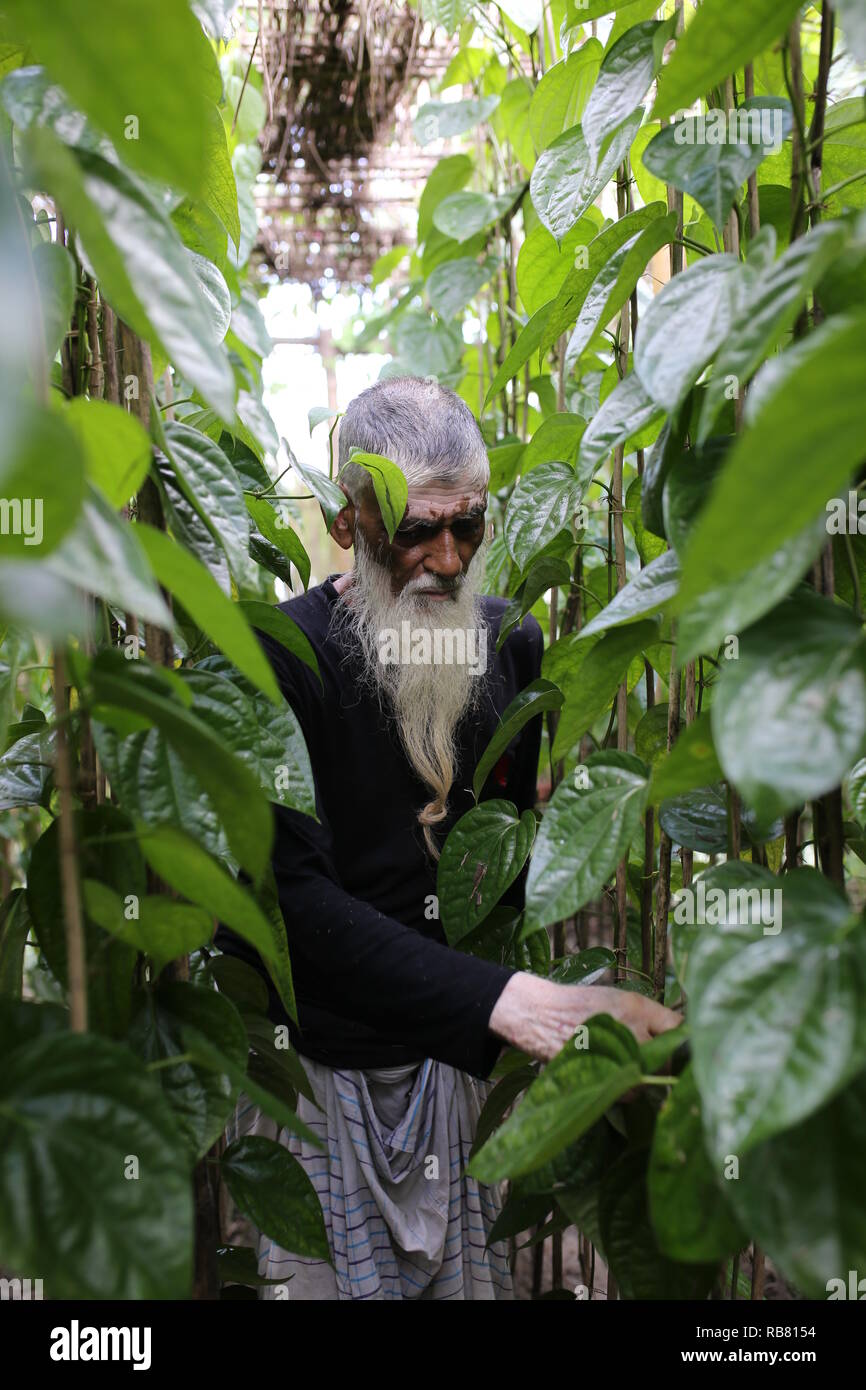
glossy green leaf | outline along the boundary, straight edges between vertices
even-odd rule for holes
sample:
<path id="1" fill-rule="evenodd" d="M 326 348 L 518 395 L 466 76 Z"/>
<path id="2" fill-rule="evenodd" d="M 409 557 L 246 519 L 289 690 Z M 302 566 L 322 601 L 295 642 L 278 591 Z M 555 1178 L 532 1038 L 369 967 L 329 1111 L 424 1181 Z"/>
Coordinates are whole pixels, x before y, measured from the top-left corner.
<path id="1" fill-rule="evenodd" d="M 391 542 L 406 510 L 408 495 L 408 484 L 403 470 L 390 459 L 381 455 L 354 448 L 350 451 L 349 462 L 365 469 L 371 478 L 382 521 Z"/>
<path id="2" fill-rule="evenodd" d="M 85 879 L 82 885 L 82 896 L 88 916 L 107 932 L 152 958 L 156 975 L 172 960 L 186 956 L 212 939 L 213 921 L 202 909 L 174 901 L 168 897 L 153 895 L 138 899 L 131 903 L 105 884 L 93 879 Z"/>
<path id="3" fill-rule="evenodd" d="M 193 1206 L 188 1157 L 170 1109 L 154 1079 L 128 1047 L 94 1035 L 66 1033 L 41 1036 L 6 1050 L 0 1088 L 0 1141 L 5 1157 L 0 1184 L 0 1238 L 9 1267 L 43 1271 L 47 1297 L 63 1299 L 186 1299 L 190 1296 L 193 1259 Z M 132 1157 L 136 1162 L 134 1180 L 129 1180 Z"/>
<path id="4" fill-rule="evenodd" d="M 174 594 L 195 621 L 247 677 L 275 703 L 280 705 L 282 698 L 272 670 L 237 606 L 227 599 L 205 568 L 165 534 L 146 524 L 137 523 L 135 532 L 160 583 Z"/>
<path id="5" fill-rule="evenodd" d="M 645 778 L 629 768 L 601 763 L 590 757 L 586 765 L 588 786 L 579 789 L 569 779 L 560 783 L 552 797 L 537 836 L 526 887 L 525 929 L 545 926 L 572 915 L 596 896 L 625 853 L 640 827 L 647 786 Z"/>
<path id="6" fill-rule="evenodd" d="M 531 683 L 513 699 L 501 716 L 499 726 L 489 742 L 477 764 L 473 778 L 473 792 L 477 800 L 483 789 L 488 775 L 508 746 L 529 721 L 546 711 L 560 708 L 563 701 L 563 694 L 550 680 L 538 679 Z"/>
<path id="7" fill-rule="evenodd" d="M 604 1013 L 594 1015 L 585 1023 L 587 1047 L 577 1048 L 580 1038 L 568 1042 L 534 1081 L 515 1110 L 472 1159 L 468 1171 L 481 1182 L 494 1183 L 506 1177 L 515 1178 L 540 1167 L 587 1131 L 620 1096 L 640 1082 L 639 1050 L 631 1032 Z"/>
<path id="8" fill-rule="evenodd" d="M 449 945 L 455 946 L 483 921 L 521 871 L 531 849 L 536 825 L 534 813 L 527 809 L 520 817 L 512 803 L 499 799 L 484 801 L 464 814 L 449 833 L 438 864 L 437 883 L 441 920 Z"/>
<path id="9" fill-rule="evenodd" d="M 775 552 L 785 540 L 809 524 L 828 499 L 844 488 L 862 457 L 863 438 L 866 433 L 866 395 L 861 388 L 866 368 L 866 317 L 847 315 L 831 319 L 771 365 L 753 412 L 747 411 L 747 428 L 729 460 L 709 502 L 696 525 L 684 558 L 679 607 L 684 608 L 702 592 L 741 574 Z"/>
<path id="10" fill-rule="evenodd" d="M 531 559 L 563 529 L 570 524 L 581 501 L 582 489 L 573 469 L 561 462 L 548 462 L 539 465 L 521 480 L 510 498 L 504 522 L 504 533 L 507 547 L 516 565 L 523 571 Z"/>
<path id="11" fill-rule="evenodd" d="M 339 511 L 347 505 L 347 498 L 341 488 L 322 471 L 314 466 L 303 463 L 289 450 L 289 456 L 293 469 L 309 491 L 315 496 L 321 506 L 327 528 L 330 529 Z"/>
<path id="12" fill-rule="evenodd" d="M 448 196 L 438 204 L 433 214 L 433 225 L 444 234 L 462 244 L 478 233 L 493 225 L 508 212 L 515 199 L 514 192 L 498 196 L 473 192 L 458 192 Z"/>
<path id="13" fill-rule="evenodd" d="M 615 132 L 605 155 L 597 167 L 579 124 L 556 139 L 538 158 L 530 179 L 530 195 L 539 219 L 559 242 L 592 204 L 606 186 L 627 154 L 643 115 L 643 108 L 633 113 Z"/>
<path id="14" fill-rule="evenodd" d="M 716 755 L 712 735 L 709 711 L 703 711 L 692 724 L 683 728 L 670 752 L 654 769 L 650 787 L 649 804 L 655 805 L 669 798 L 704 787 L 721 779 L 723 774 Z"/>
<path id="15" fill-rule="evenodd" d="M 417 237 L 420 244 L 425 242 L 433 226 L 433 213 L 437 205 L 444 198 L 463 187 L 471 176 L 473 169 L 472 159 L 467 154 L 457 154 L 440 159 L 429 175 L 419 201 Z"/>
<path id="16" fill-rule="evenodd" d="M 33 564 L 57 549 L 74 526 L 83 502 L 85 490 L 85 457 L 77 435 L 62 414 L 22 403 L 6 410 L 0 448 L 0 560 L 26 561 Z"/>
<path id="17" fill-rule="evenodd" d="M 77 397 L 70 401 L 64 409 L 63 418 L 76 434 L 83 451 L 87 477 L 98 487 L 115 509 L 122 507 L 137 491 L 147 474 L 151 458 L 150 440 L 136 417 L 119 406 L 102 400 Z"/>
<path id="18" fill-rule="evenodd" d="M 661 407 L 645 389 L 637 374 L 633 371 L 618 383 L 591 420 L 581 442 L 577 470 L 580 479 L 586 484 L 591 480 L 595 471 L 618 445 L 625 443 L 661 415 Z"/>
<path id="19" fill-rule="evenodd" d="M 296 531 L 288 524 L 286 507 L 280 503 L 276 508 L 267 500 L 247 493 L 244 498 L 246 507 L 256 526 L 268 542 L 278 550 L 298 570 L 304 589 L 308 587 L 310 575 L 310 559 Z"/>
<path id="20" fill-rule="evenodd" d="M 675 411 L 730 332 L 751 285 L 743 265 L 734 256 L 721 254 L 705 258 L 670 281 L 642 314 L 637 333 L 634 357 L 635 372 L 649 396 L 669 413 Z"/>
<path id="21" fill-rule="evenodd" d="M 230 1144 L 220 1160 L 220 1171 L 237 1206 L 256 1228 L 293 1254 L 320 1260 L 331 1260 L 321 1207 L 315 1188 L 300 1162 L 280 1143 L 258 1136 L 246 1136 Z"/>
<path id="22" fill-rule="evenodd" d="M 494 268 L 492 263 L 479 264 L 474 258 L 459 258 L 442 264 L 434 269 L 428 279 L 427 288 L 431 306 L 441 317 L 449 319 L 464 310 L 491 278 Z"/>
<path id="23" fill-rule="evenodd" d="M 230 927 L 254 947 L 267 965 L 284 1007 L 293 1019 L 297 1017 L 285 929 L 280 932 L 264 913 L 255 900 L 218 862 L 181 830 L 166 826 L 154 828 L 139 826 L 139 841 L 142 853 L 157 874 L 190 901 L 202 907 L 215 918 Z"/>
<path id="24" fill-rule="evenodd" d="M 613 598 L 581 631 L 581 637 L 587 637 L 656 613 L 667 604 L 676 593 L 678 588 L 679 568 L 675 552 L 670 551 L 663 554 L 642 569 Z"/>
<path id="25" fill-rule="evenodd" d="M 718 1263 L 687 1264 L 667 1257 L 661 1249 L 650 1219 L 647 1169 L 650 1158 L 647 1148 L 629 1150 L 605 1171 L 600 1184 L 598 1215 L 601 1239 L 610 1270 L 617 1282 L 621 1299 L 628 1300 L 689 1301 L 706 1299 L 718 1272 Z"/>
<path id="26" fill-rule="evenodd" d="M 738 659 L 725 663 L 712 706 L 712 728 L 719 760 L 727 776 L 761 815 L 773 817 L 834 788 L 856 760 L 866 729 L 866 650 L 861 629 L 848 610 L 803 588 L 742 634 Z"/>
<path id="27" fill-rule="evenodd" d="M 565 131 L 581 122 L 585 106 L 595 84 L 603 53 L 602 45 L 595 39 L 589 38 L 565 59 L 556 63 L 545 72 L 532 95 L 529 111 L 530 129 L 537 151 L 541 152 Z M 636 102 L 624 114 L 629 114 Z"/>
<path id="28" fill-rule="evenodd" d="M 725 0 L 706 0 L 678 41 L 673 55 L 660 77 L 657 100 L 652 114 L 655 118 L 672 116 L 706 94 L 713 86 L 742 67 L 786 32 L 801 6 L 799 0 L 751 0 L 748 6 L 732 8 Z"/>
<path id="29" fill-rule="evenodd" d="M 481 98 L 476 98 L 455 102 L 429 101 L 419 108 L 412 122 L 414 137 L 422 146 L 443 139 L 448 139 L 472 129 L 490 116 L 499 104 L 499 96 L 494 94 Z"/>
<path id="30" fill-rule="evenodd" d="M 658 22 L 651 20 L 633 25 L 605 52 L 599 74 L 583 116 L 582 124 L 587 145 L 593 158 L 603 149 L 606 137 L 642 103 L 660 67 L 666 39 L 671 36 L 676 21 Z"/>

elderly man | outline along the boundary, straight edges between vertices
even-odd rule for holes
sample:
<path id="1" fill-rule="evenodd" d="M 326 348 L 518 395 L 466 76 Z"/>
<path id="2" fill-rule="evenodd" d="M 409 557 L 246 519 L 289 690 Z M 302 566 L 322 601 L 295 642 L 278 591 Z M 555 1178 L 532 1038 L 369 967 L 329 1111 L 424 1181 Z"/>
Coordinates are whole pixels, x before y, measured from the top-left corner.
<path id="1" fill-rule="evenodd" d="M 317 655 L 324 693 L 309 668 L 264 634 L 260 637 L 307 741 L 315 782 L 318 821 L 277 805 L 273 862 L 294 972 L 300 1029 L 287 1019 L 270 982 L 271 1020 L 287 1024 L 321 1109 L 299 1096 L 298 1114 L 326 1146 L 319 1150 L 275 1125 L 242 1098 L 231 1134 L 269 1134 L 297 1156 L 320 1196 L 333 1264 L 299 1257 L 260 1237 L 259 1273 L 274 1278 L 294 1276 L 286 1287 L 289 1299 L 496 1299 L 513 1297 L 503 1243 L 486 1240 L 502 1202 L 498 1189 L 483 1187 L 464 1172 L 478 1117 L 504 1042 L 540 1060 L 553 1058 L 581 1022 L 599 1011 L 615 1015 L 642 1040 L 679 1023 L 679 1017 L 635 993 L 557 984 L 448 947 L 436 911 L 436 862 L 450 827 L 475 804 L 470 789 L 474 768 L 510 701 L 539 674 L 543 643 L 540 626 L 530 617 L 494 651 L 505 600 L 481 596 L 489 461 L 476 420 L 457 395 L 426 380 L 394 377 L 375 384 L 352 402 L 339 427 L 340 464 L 357 448 L 391 458 L 407 476 L 409 504 L 390 543 L 367 471 L 352 463 L 340 470 L 347 501 L 331 529 L 338 546 L 354 550 L 354 567 L 280 606 L 306 633 Z M 510 799 L 521 812 L 534 805 L 541 731 L 538 719 L 523 728 L 491 776 L 486 794 Z M 216 943 L 264 969 L 245 944 L 221 927 Z M 467 659 L 427 663 L 404 658 L 416 650 L 462 652 Z M 417 642 L 444 630 L 465 635 L 463 642 Z M 522 878 L 504 900 L 522 905 Z"/>

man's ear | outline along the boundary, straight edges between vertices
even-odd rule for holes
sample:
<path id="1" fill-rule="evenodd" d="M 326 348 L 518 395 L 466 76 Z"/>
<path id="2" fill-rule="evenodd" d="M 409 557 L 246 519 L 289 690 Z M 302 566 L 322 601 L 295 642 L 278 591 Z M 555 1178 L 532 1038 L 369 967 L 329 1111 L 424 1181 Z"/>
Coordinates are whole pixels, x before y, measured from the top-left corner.
<path id="1" fill-rule="evenodd" d="M 339 485 L 347 499 L 347 504 L 338 512 L 329 533 L 341 549 L 348 550 L 353 546 L 356 517 L 354 504 L 348 494 L 344 485 Z"/>

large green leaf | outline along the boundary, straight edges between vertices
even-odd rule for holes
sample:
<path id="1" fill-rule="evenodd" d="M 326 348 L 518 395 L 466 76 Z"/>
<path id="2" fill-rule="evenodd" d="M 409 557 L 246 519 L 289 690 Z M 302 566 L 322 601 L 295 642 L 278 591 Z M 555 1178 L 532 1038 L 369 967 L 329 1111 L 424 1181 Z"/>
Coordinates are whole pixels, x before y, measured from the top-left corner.
<path id="1" fill-rule="evenodd" d="M 612 255 L 595 280 L 581 307 L 577 322 L 567 345 L 565 364 L 567 372 L 578 361 L 590 343 L 595 333 L 609 324 L 630 298 L 653 256 L 676 236 L 677 222 L 676 212 L 665 217 L 656 219 L 626 242 Z"/>
<path id="2" fill-rule="evenodd" d="M 291 1017 L 297 1018 L 284 923 L 272 921 L 254 899 L 217 861 L 181 830 L 166 826 L 152 828 L 139 825 L 138 836 L 142 852 L 156 873 L 190 901 L 203 907 L 214 917 L 223 922 L 255 947 L 267 966 L 284 1006 Z"/>
<path id="3" fill-rule="evenodd" d="M 127 906 L 123 898 L 107 885 L 93 879 L 86 879 L 81 886 L 87 914 L 104 930 L 151 957 L 156 975 L 171 961 L 185 956 L 212 939 L 213 923 L 207 914 L 199 908 L 157 895 L 146 896 Z"/>
<path id="4" fill-rule="evenodd" d="M 724 78 L 740 69 L 787 30 L 801 6 L 801 0 L 750 0 L 748 6 L 731 7 L 726 0 L 706 0 L 678 41 L 674 54 L 660 77 L 657 100 L 652 115 L 657 118 L 669 117 L 690 106 Z"/>
<path id="5" fill-rule="evenodd" d="M 462 191 L 450 195 L 437 205 L 433 215 L 433 225 L 445 235 L 457 241 L 461 244 L 494 224 L 506 214 L 515 201 L 514 192 L 498 196 L 490 194 Z"/>
<path id="6" fill-rule="evenodd" d="M 833 318 L 765 369 L 766 379 L 755 384 L 753 410 L 747 410 L 747 427 L 696 525 L 684 558 L 679 605 L 683 609 L 701 593 L 741 574 L 774 553 L 785 540 L 807 526 L 837 490 L 843 488 L 862 459 L 866 424 L 866 393 L 861 389 L 866 371 L 866 316 L 846 315 Z"/>
<path id="7" fill-rule="evenodd" d="M 603 148 L 606 137 L 642 103 L 661 65 L 665 43 L 676 24 L 676 20 L 657 22 L 653 20 L 632 25 L 605 53 L 599 74 L 583 116 L 582 125 L 587 145 L 594 159 Z"/>
<path id="8" fill-rule="evenodd" d="M 601 1241 L 610 1270 L 617 1282 L 623 1300 L 705 1300 L 719 1271 L 716 1263 L 688 1264 L 670 1259 L 662 1252 L 650 1219 L 647 1176 L 649 1154 L 646 1148 L 631 1148 L 603 1173 L 598 1202 L 598 1217 Z"/>
<path id="9" fill-rule="evenodd" d="M 675 411 L 730 333 L 752 280 L 737 257 L 721 254 L 705 258 L 669 282 L 641 316 L 636 339 L 634 358 L 635 372 L 651 398 L 669 413 Z"/>
<path id="10" fill-rule="evenodd" d="M 687 1066 L 677 1078 L 658 1116 L 650 1156 L 648 1176 L 648 1196 L 651 1221 L 661 1250 L 668 1258 L 689 1262 L 718 1262 L 739 1250 L 746 1241 L 726 1202 L 721 1169 L 716 1171 L 706 1150 L 702 1122 L 700 1097 L 695 1081 L 692 1066 Z"/>
<path id="11" fill-rule="evenodd" d="M 241 1017 L 231 1001 L 214 989 L 197 987 L 188 983 L 167 982 L 150 992 L 134 1018 L 129 1035 L 130 1047 L 147 1063 L 161 1063 L 155 1075 L 183 1133 L 193 1159 L 202 1157 L 222 1133 L 237 1096 L 237 1088 L 230 1076 L 196 1064 L 187 1057 L 188 1033 L 201 1034 L 244 1073 L 247 1064 L 248 1040 Z"/>
<path id="12" fill-rule="evenodd" d="M 140 899 L 146 894 L 145 870 L 129 818 L 115 807 L 104 805 L 89 811 L 75 811 L 73 823 L 79 877 L 97 879 L 125 898 L 131 895 Z M 105 934 L 87 913 L 85 904 L 84 937 L 89 1028 L 119 1039 L 125 1035 L 130 1016 L 131 984 L 136 958 L 135 950 L 124 942 Z M 54 820 L 32 849 L 28 874 L 27 903 L 39 946 L 54 978 L 65 991 L 68 983 L 64 901 L 60 875 L 60 821 Z"/>
<path id="13" fill-rule="evenodd" d="M 289 449 L 289 458 L 295 472 L 320 504 L 329 531 L 339 511 L 347 505 L 347 498 L 342 489 L 321 470 L 312 465 L 301 463 Z"/>
<path id="14" fill-rule="evenodd" d="M 521 571 L 525 570 L 530 560 L 564 528 L 570 525 L 581 500 L 582 488 L 572 468 L 561 462 L 548 462 L 539 465 L 521 480 L 510 498 L 504 522 L 505 541 L 512 558 Z"/>
<path id="15" fill-rule="evenodd" d="M 435 267 L 428 279 L 427 290 L 432 308 L 442 317 L 448 319 L 463 311 L 489 281 L 495 267 L 491 262 L 479 263 L 473 258 L 458 258 Z"/>
<path id="16" fill-rule="evenodd" d="M 490 385 L 485 398 L 485 407 L 496 393 L 503 389 L 507 382 L 516 376 L 519 371 L 540 348 L 550 314 L 551 304 L 544 304 L 534 312 L 529 320 L 521 329 L 514 343 Z"/>
<path id="17" fill-rule="evenodd" d="M 144 10 L 132 0 L 116 0 L 108 23 L 100 0 L 55 0 L 49 5 L 32 4 L 29 0 L 5 0 L 4 32 L 23 41 L 38 62 L 43 63 L 72 99 L 107 134 L 129 164 L 158 179 L 196 193 L 203 192 L 208 144 L 208 112 L 220 92 L 218 69 L 211 48 L 186 5 L 169 0 L 153 0 Z"/>
<path id="18" fill-rule="evenodd" d="M 87 476 L 102 492 L 115 509 L 122 507 L 137 491 L 147 474 L 151 458 L 150 440 L 136 416 L 118 406 L 102 400 L 76 397 L 64 408 L 63 417 L 76 433 L 83 450 Z"/>
<path id="19" fill-rule="evenodd" d="M 651 804 L 657 804 L 669 798 L 710 785 L 721 779 L 722 774 L 713 743 L 709 711 L 703 711 L 692 724 L 683 729 L 670 752 L 653 770 L 649 800 Z M 667 721 L 666 707 L 656 705 L 655 709 L 665 709 L 665 725 Z"/>
<path id="20" fill-rule="evenodd" d="M 287 522 L 285 504 L 279 504 L 275 509 L 267 499 L 246 493 L 245 500 L 246 508 L 265 540 L 297 569 L 305 589 L 309 585 L 310 571 L 310 559 L 299 536 Z M 258 558 L 259 552 L 255 547 L 252 553 Z"/>
<path id="21" fill-rule="evenodd" d="M 588 1046 L 578 1047 L 579 1038 L 568 1042 L 542 1071 L 511 1115 L 471 1160 L 468 1171 L 481 1182 L 492 1183 L 507 1177 L 514 1178 L 538 1168 L 586 1132 L 617 1099 L 640 1082 L 641 1071 L 638 1047 L 631 1032 L 603 1012 L 588 1019 L 585 1027 Z"/>
<path id="22" fill-rule="evenodd" d="M 728 114 L 721 110 L 712 111 L 706 116 L 687 116 L 660 131 L 647 146 L 642 155 L 644 166 L 660 179 L 689 194 L 707 213 L 718 230 L 722 231 L 741 187 L 769 153 L 778 153 L 794 125 L 790 103 L 781 98 L 753 97 Z"/>
<path id="23" fill-rule="evenodd" d="M 0 1179 L 0 1239 L 8 1267 L 43 1271 L 47 1296 L 56 1299 L 184 1299 L 190 1296 L 193 1250 L 193 1208 L 188 1156 L 173 1116 L 156 1082 L 129 1048 L 93 1034 L 52 1033 L 5 1049 L 0 1089 L 0 1142 L 5 1158 Z"/>
<path id="24" fill-rule="evenodd" d="M 640 570 L 581 631 L 581 637 L 587 637 L 656 613 L 678 592 L 679 567 L 676 555 L 672 550 L 664 553 Z"/>
<path id="25" fill-rule="evenodd" d="M 592 287 L 617 251 L 665 213 L 665 205 L 659 201 L 630 213 L 608 226 L 588 240 L 581 239 L 576 248 L 578 254 L 572 253 L 573 266 L 560 282 L 541 342 L 542 351 L 556 342 L 560 335 L 574 323 Z M 570 234 L 563 243 L 563 251 L 568 246 Z"/>
<path id="26" fill-rule="evenodd" d="M 466 154 L 457 154 L 440 159 L 429 175 L 419 201 L 417 236 L 419 243 L 424 243 L 433 225 L 432 219 L 435 208 L 442 199 L 463 187 L 472 174 L 473 166 L 471 158 Z"/>
<path id="27" fill-rule="evenodd" d="M 592 204 L 606 186 L 627 154 L 643 116 L 641 107 L 618 127 L 603 158 L 597 165 L 588 147 L 581 126 L 577 125 L 560 136 L 538 158 L 530 180 L 530 192 L 533 205 L 542 223 L 559 242 Z"/>
<path id="28" fill-rule="evenodd" d="M 578 476 L 585 485 L 590 482 L 595 471 L 618 445 L 624 444 L 661 415 L 661 406 L 647 391 L 636 372 L 631 372 L 616 385 L 594 416 L 582 438 L 578 462 Z"/>
<path id="29" fill-rule="evenodd" d="M 581 121 L 586 103 L 596 81 L 603 52 L 601 44 L 596 39 L 590 38 L 564 60 L 556 63 L 545 72 L 532 95 L 529 111 L 530 130 L 537 150 L 541 152 L 565 131 L 573 127 Z M 627 115 L 637 103 L 632 103 L 622 115 Z"/>
<path id="30" fill-rule="evenodd" d="M 643 661 L 638 659 L 640 653 L 658 639 L 658 630 L 654 622 L 647 621 L 628 624 L 609 633 L 600 641 L 594 634 L 584 641 L 582 633 L 568 637 L 563 656 L 570 667 L 561 677 L 548 667 L 544 668 L 551 677 L 558 681 L 566 696 L 566 701 L 558 720 L 553 750 L 555 759 L 566 756 L 582 736 L 610 708 L 620 684 L 625 681 L 631 690 L 643 672 Z"/>
<path id="31" fill-rule="evenodd" d="M 249 567 L 248 545 L 249 522 L 240 481 L 234 467 L 219 446 L 199 431 L 179 422 L 168 422 L 164 431 L 169 458 L 182 491 L 226 552 L 233 575 L 238 583 L 242 583 Z"/>
<path id="32" fill-rule="evenodd" d="M 560 708 L 563 700 L 562 692 L 549 680 L 537 679 L 519 693 L 502 714 L 499 725 L 479 760 L 473 776 L 473 792 L 477 800 L 480 795 L 489 773 L 515 737 L 528 722 L 545 711 Z"/>
<path id="33" fill-rule="evenodd" d="M 238 607 L 227 598 L 203 565 L 163 533 L 144 523 L 137 523 L 135 532 L 160 583 L 174 594 L 197 624 L 241 671 L 277 705 L 282 699 L 273 671 Z"/>
<path id="34" fill-rule="evenodd" d="M 596 755 L 587 760 L 586 788 L 578 788 L 568 779 L 559 784 L 549 804 L 536 839 L 526 886 L 525 930 L 542 927 L 573 915 L 599 892 L 639 830 L 646 797 L 647 779 L 631 767 L 597 760 L 606 755 Z"/>
<path id="35" fill-rule="evenodd" d="M 413 132 L 419 144 L 424 145 L 464 133 L 488 118 L 499 104 L 499 96 L 494 94 L 481 98 L 452 102 L 430 101 L 420 107 L 413 121 Z"/>
<path id="36" fill-rule="evenodd" d="M 474 807 L 461 818 L 449 833 L 438 864 L 437 883 L 441 920 L 449 945 L 455 946 L 484 920 L 522 869 L 532 845 L 536 825 L 534 813 L 527 809 L 520 817 L 512 803 L 504 800 L 488 800 Z"/>
<path id="37" fill-rule="evenodd" d="M 234 415 L 235 383 L 225 350 L 215 341 L 207 300 L 195 274 L 188 253 L 169 219 L 138 183 L 120 167 L 87 150 L 68 151 L 47 128 L 34 128 L 21 137 L 21 146 L 35 185 L 46 188 L 56 199 L 74 228 L 104 292 L 118 313 L 142 336 L 156 340 L 171 360 L 224 420 Z"/>
<path id="38" fill-rule="evenodd" d="M 866 647 L 861 629 L 849 610 L 803 588 L 741 636 L 738 659 L 725 663 L 712 708 L 712 728 L 719 759 L 726 775 L 762 816 L 772 817 L 834 788 L 857 758 L 866 729 Z"/>
<path id="39" fill-rule="evenodd" d="M 762 277 L 734 322 L 731 333 L 716 356 L 712 376 L 704 396 L 697 442 L 701 445 L 710 435 L 732 384 L 742 394 L 744 386 L 766 356 L 792 326 L 809 290 L 819 281 L 841 252 L 847 239 L 846 229 L 838 224 L 824 222 L 794 242 Z"/>
<path id="40" fill-rule="evenodd" d="M 57 549 L 73 527 L 80 512 L 85 490 L 85 458 L 78 438 L 61 413 L 23 403 L 10 403 L 9 409 L 4 411 L 4 424 L 0 446 L 0 560 L 26 561 L 31 565 Z"/>
<path id="41" fill-rule="evenodd" d="M 301 1164 L 282 1144 L 260 1136 L 248 1136 L 235 1141 L 227 1148 L 220 1161 L 220 1171 L 237 1206 L 256 1228 L 294 1254 L 320 1260 L 331 1260 L 321 1207 L 315 1188 Z"/>
<path id="42" fill-rule="evenodd" d="M 866 937 L 845 898 L 814 869 L 800 869 L 782 876 L 775 889 L 740 889 L 719 897 L 722 921 L 701 929 L 691 948 L 689 992 L 694 1068 L 703 1103 L 705 1125 L 711 1153 L 720 1161 L 730 1152 L 742 1156 L 764 1140 L 795 1126 L 821 1107 L 866 1069 Z"/>
<path id="43" fill-rule="evenodd" d="M 742 1223 L 790 1281 L 808 1297 L 825 1300 L 840 1279 L 848 1293 L 850 1270 L 861 1271 L 866 1267 L 866 1214 L 862 1200 L 862 1155 L 866 1147 L 866 1077 L 861 1075 L 830 1103 L 798 1125 L 764 1142 L 743 1156 L 737 1180 L 729 1183 L 729 1197 Z"/>
<path id="44" fill-rule="evenodd" d="M 390 459 L 381 455 L 354 448 L 350 451 L 349 462 L 365 469 L 371 478 L 382 521 L 391 542 L 406 510 L 408 495 L 408 484 L 403 470 Z"/>

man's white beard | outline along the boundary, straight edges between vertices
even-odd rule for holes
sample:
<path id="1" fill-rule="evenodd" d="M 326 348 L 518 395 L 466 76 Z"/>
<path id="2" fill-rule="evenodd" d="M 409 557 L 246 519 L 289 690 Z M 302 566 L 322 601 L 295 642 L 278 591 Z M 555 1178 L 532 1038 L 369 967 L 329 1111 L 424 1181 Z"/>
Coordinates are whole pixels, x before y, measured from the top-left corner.
<path id="1" fill-rule="evenodd" d="M 399 594 L 392 593 L 390 570 L 378 562 L 361 534 L 356 530 L 353 580 L 336 608 L 332 630 L 349 630 L 360 646 L 363 659 L 363 683 L 377 698 L 383 711 L 393 717 L 410 764 L 434 796 L 418 815 L 430 853 L 439 856 L 429 828 L 447 816 L 447 800 L 457 768 L 457 730 L 463 717 L 479 707 L 486 678 L 469 662 L 417 664 L 411 661 L 382 662 L 383 633 L 394 632 L 404 637 L 403 648 L 411 650 L 415 633 L 427 632 L 432 646 L 437 629 L 459 630 L 467 634 L 466 651 L 486 654 L 488 634 L 479 599 L 488 543 L 482 542 L 465 575 L 452 582 L 429 575 L 408 582 Z M 425 599 L 422 591 L 453 589 L 453 600 Z"/>

